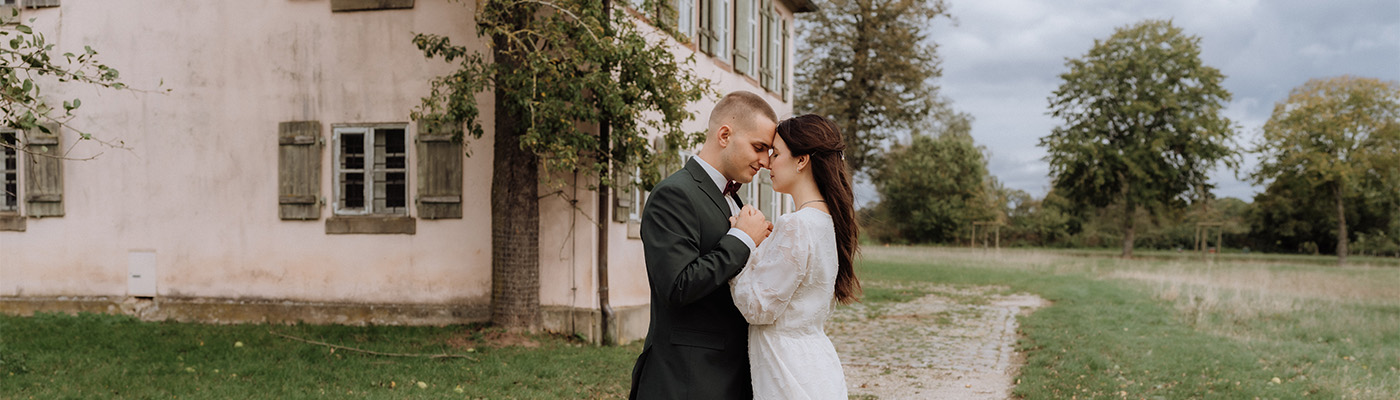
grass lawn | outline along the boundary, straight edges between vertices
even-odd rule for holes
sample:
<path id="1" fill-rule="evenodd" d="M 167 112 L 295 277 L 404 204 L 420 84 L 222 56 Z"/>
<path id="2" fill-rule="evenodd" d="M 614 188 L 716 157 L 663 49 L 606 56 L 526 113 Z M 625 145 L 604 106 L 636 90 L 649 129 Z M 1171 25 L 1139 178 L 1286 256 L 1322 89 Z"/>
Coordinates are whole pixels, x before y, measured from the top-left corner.
<path id="1" fill-rule="evenodd" d="M 632 363 L 640 350 L 640 343 L 614 348 L 600 348 L 553 336 L 518 337 L 474 326 L 428 327 L 390 327 L 219 325 L 141 322 L 127 317 L 87 314 L 75 316 L 44 314 L 29 318 L 0 316 L 0 399 L 70 399 L 109 398 L 171 399 L 294 398 L 344 398 L 557 399 L 617 398 L 626 397 Z M 269 334 L 269 330 L 306 339 L 384 353 L 465 354 L 472 358 L 432 358 L 372 356 L 288 339 Z M 494 348 L 491 343 L 532 341 L 537 347 L 514 346 Z"/>
<path id="2" fill-rule="evenodd" d="M 859 271 L 866 285 L 868 303 L 911 301 L 921 293 L 889 289 L 900 281 L 1004 287 L 1005 293 L 1034 293 L 1054 303 L 1021 320 L 1022 348 L 1029 355 L 1015 394 L 1033 399 L 1337 398 L 1390 399 L 1400 392 L 1400 268 L 1388 261 L 1371 263 L 1355 259 L 1343 269 L 1309 258 L 1238 257 L 1209 262 L 1194 258 L 1157 257 L 1128 261 L 1064 251 L 1003 249 L 1000 253 L 951 248 L 869 246 Z M 391 327 L 216 325 L 141 322 L 121 316 L 43 314 L 28 318 L 0 316 L 0 399 L 125 398 L 468 398 L 620 398 L 626 395 L 632 363 L 642 344 L 604 349 L 549 335 L 515 337 L 477 326 Z M 472 358 L 425 358 L 372 356 L 279 337 L 271 332 L 383 353 L 465 354 Z M 495 347 L 525 341 L 538 345 Z"/>

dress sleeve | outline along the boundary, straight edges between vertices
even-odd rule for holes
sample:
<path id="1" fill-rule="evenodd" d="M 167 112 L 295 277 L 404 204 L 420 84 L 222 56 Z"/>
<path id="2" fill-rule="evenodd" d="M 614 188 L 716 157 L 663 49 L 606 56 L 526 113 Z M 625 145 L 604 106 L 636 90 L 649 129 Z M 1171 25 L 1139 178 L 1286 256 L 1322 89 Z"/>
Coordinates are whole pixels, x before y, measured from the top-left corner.
<path id="1" fill-rule="evenodd" d="M 772 236 L 762 243 L 741 272 L 731 282 L 731 293 L 735 304 L 750 324 L 761 325 L 774 323 L 788 307 L 793 295 L 809 270 L 809 259 L 810 249 L 805 230 L 801 228 L 800 219 L 789 216 L 781 219 Z"/>

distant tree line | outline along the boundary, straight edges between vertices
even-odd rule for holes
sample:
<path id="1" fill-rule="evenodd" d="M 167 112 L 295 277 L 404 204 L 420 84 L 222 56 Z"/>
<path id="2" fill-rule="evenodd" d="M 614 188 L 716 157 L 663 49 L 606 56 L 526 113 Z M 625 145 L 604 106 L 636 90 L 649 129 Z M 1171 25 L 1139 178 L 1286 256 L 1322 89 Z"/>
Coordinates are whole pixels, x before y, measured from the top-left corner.
<path id="1" fill-rule="evenodd" d="M 987 151 L 971 139 L 971 116 L 951 110 L 949 99 L 902 108 L 899 127 L 910 134 L 903 139 L 867 142 L 860 166 L 876 186 L 882 200 L 860 211 L 867 239 L 875 242 L 970 244 L 975 224 L 997 230 L 1002 246 L 1121 247 L 1126 258 L 1136 248 L 1192 250 L 1206 225 L 1207 245 L 1237 250 L 1337 255 L 1343 265 L 1348 254 L 1400 256 L 1400 83 L 1346 76 L 1308 81 L 1277 104 L 1257 143 L 1241 145 L 1234 139 L 1240 128 L 1220 113 L 1232 95 L 1220 85 L 1225 75 L 1200 61 L 1199 37 L 1187 35 L 1169 21 L 1150 20 L 1120 28 L 1080 58 L 1067 59 L 1061 85 L 1050 98 L 1050 114 L 1063 122 L 1039 142 L 1047 150 L 1054 187 L 1043 198 L 1003 186 L 987 169 Z M 863 96 L 831 91 L 845 86 L 843 76 L 880 80 L 882 66 L 835 62 L 836 68 L 799 71 L 800 108 L 841 119 L 838 110 L 859 109 Z M 1267 188 L 1250 200 L 1214 197 L 1207 172 L 1222 165 Z M 911 42 L 860 42 L 860 37 L 877 34 L 831 23 L 826 29 L 845 32 L 821 43 L 822 48 L 859 47 L 873 54 L 907 52 Z M 881 1 L 853 1 L 892 20 L 900 10 Z M 1257 154 L 1262 161 L 1254 171 L 1237 170 L 1244 153 Z M 933 48 L 927 47 L 928 70 L 924 76 L 931 80 L 939 75 Z M 937 87 L 925 80 L 923 92 L 933 94 Z M 920 13 L 923 21 L 944 14 Z M 899 105 L 885 104 L 879 110 L 898 109 Z M 937 1 L 937 13 L 947 10 Z"/>

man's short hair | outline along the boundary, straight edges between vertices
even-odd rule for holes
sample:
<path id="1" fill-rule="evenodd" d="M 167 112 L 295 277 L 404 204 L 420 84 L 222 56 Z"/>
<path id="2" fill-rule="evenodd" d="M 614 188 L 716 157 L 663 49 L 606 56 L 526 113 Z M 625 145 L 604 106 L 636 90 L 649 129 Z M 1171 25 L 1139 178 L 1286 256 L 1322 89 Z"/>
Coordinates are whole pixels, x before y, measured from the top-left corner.
<path id="1" fill-rule="evenodd" d="M 708 123 L 711 130 L 721 125 L 739 123 L 746 127 L 753 122 L 750 118 L 739 119 L 743 116 L 763 116 L 776 125 L 777 121 L 776 114 L 770 105 L 759 95 L 746 91 L 735 91 L 726 95 L 716 104 L 711 113 Z"/>

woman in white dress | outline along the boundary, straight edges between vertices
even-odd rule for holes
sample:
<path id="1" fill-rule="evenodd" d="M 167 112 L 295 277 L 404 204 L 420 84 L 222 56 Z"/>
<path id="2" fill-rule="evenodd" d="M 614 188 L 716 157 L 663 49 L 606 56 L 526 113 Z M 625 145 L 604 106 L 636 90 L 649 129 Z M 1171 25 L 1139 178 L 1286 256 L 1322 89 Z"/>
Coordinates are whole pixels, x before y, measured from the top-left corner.
<path id="1" fill-rule="evenodd" d="M 770 166 L 774 191 L 792 195 L 798 210 L 777 218 L 772 236 L 765 240 L 750 257 L 744 270 L 730 282 L 734 303 L 751 325 L 747 339 L 755 399 L 848 399 L 840 358 L 823 330 L 834 302 L 848 304 L 856 300 L 861 287 L 853 271 L 852 258 L 856 251 L 858 230 L 854 214 L 852 192 L 842 153 L 845 147 L 837 127 L 824 117 L 809 114 L 788 119 L 778 125 Z"/>

